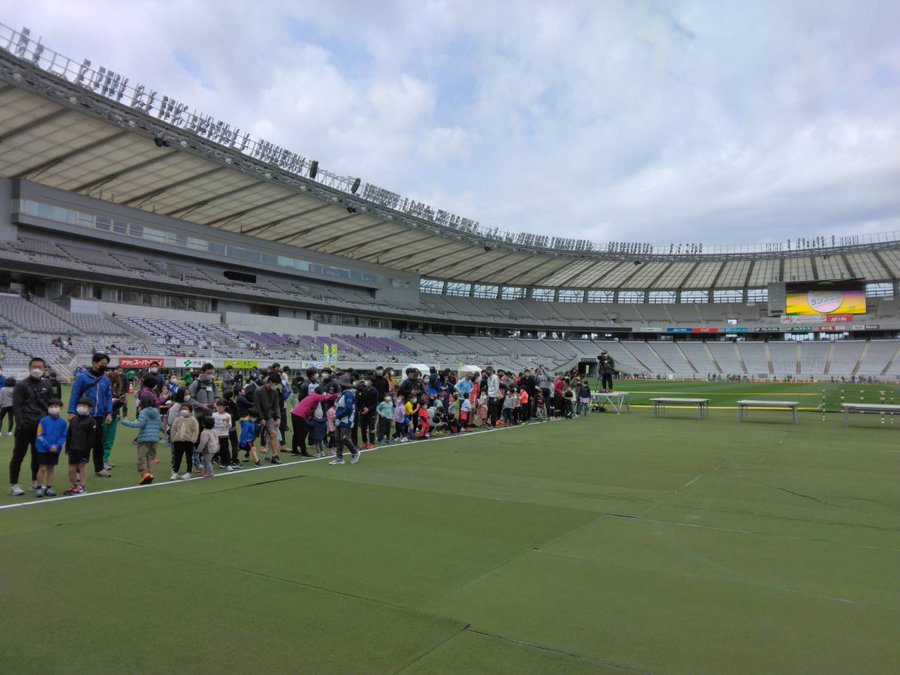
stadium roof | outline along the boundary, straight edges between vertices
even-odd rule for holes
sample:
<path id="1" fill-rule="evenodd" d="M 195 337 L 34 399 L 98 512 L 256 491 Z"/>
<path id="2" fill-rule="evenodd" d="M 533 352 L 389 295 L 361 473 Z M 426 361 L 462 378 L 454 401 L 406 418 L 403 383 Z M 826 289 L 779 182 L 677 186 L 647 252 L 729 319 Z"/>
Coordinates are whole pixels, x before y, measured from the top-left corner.
<path id="1" fill-rule="evenodd" d="M 703 259 L 808 257 L 823 251 L 739 251 L 701 256 L 678 253 L 597 252 L 576 248 L 582 244 L 553 249 L 532 240 L 510 240 L 509 235 L 490 236 L 464 222 L 441 225 L 429 212 L 420 217 L 405 202 L 403 210 L 388 207 L 368 185 L 358 197 L 351 178 L 312 170 L 312 161 L 257 140 L 250 156 L 238 146 L 249 138 L 229 129 L 214 135 L 208 128 L 218 122 L 192 114 L 191 125 L 206 124 L 201 132 L 188 131 L 176 118 L 175 102 L 132 86 L 110 71 L 90 70 L 88 60 L 79 65 L 16 34 L 0 44 L 0 89 L 0 176 L 27 180 L 215 228 L 434 277 L 489 284 L 531 286 L 594 285 L 608 286 L 617 269 L 616 286 L 628 287 L 630 281 L 651 287 L 671 287 L 670 277 L 681 285 Z M 891 236 L 866 244 L 865 249 L 898 249 L 897 237 Z M 896 279 L 893 261 L 888 261 L 881 279 Z M 637 259 L 654 264 L 624 273 Z M 841 250 L 861 250 L 851 242 Z"/>

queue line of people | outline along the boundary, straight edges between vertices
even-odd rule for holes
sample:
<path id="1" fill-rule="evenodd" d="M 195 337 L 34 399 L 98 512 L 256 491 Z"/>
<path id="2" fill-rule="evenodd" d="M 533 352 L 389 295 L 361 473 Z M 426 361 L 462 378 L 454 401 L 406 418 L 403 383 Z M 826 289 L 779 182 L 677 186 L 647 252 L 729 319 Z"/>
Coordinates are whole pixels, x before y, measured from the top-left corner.
<path id="1" fill-rule="evenodd" d="M 435 434 L 463 434 L 477 427 L 495 427 L 547 420 L 551 416 L 569 418 L 590 413 L 590 387 L 576 372 L 551 374 L 543 367 L 516 373 L 488 367 L 481 371 L 459 374 L 447 370 L 422 373 L 415 367 L 407 368 L 401 381 L 390 368 L 378 368 L 360 377 L 354 370 L 310 369 L 295 375 L 277 363 L 244 384 L 242 376 L 228 368 L 219 384 L 213 364 L 203 364 L 197 378 L 182 386 L 175 374 L 163 378 L 156 363 L 141 380 L 135 420 L 128 419 L 128 383 L 120 369 L 109 370 L 109 356 L 98 352 L 74 380 L 65 419 L 61 397 L 46 375 L 46 363 L 37 356 L 30 361 L 28 377 L 14 384 L 9 396 L 16 427 L 14 448 L 10 466 L 10 495 L 25 495 L 19 483 L 22 462 L 31 449 L 31 488 L 37 498 L 54 496 L 55 467 L 64 453 L 69 464 L 67 496 L 86 493 L 90 472 L 99 479 L 111 476 L 110 456 L 119 424 L 136 430 L 138 484 L 154 481 L 160 442 L 171 446 L 170 480 L 214 477 L 216 468 L 231 472 L 245 464 L 281 463 L 281 452 L 301 457 L 333 456 L 330 464 L 358 463 L 361 449 L 430 438 Z"/>

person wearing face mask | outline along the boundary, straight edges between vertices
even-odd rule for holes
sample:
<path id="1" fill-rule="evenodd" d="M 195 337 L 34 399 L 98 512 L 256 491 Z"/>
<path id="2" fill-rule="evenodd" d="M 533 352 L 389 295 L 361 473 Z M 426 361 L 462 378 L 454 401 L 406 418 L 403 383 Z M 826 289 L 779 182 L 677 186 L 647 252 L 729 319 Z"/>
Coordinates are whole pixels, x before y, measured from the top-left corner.
<path id="1" fill-rule="evenodd" d="M 91 452 L 98 430 L 102 425 L 100 421 L 92 416 L 93 410 L 93 401 L 86 396 L 77 401 L 76 414 L 70 419 L 66 445 L 66 451 L 68 456 L 70 488 L 63 493 L 68 496 L 85 493 L 88 474 L 88 464 Z"/>
<path id="2" fill-rule="evenodd" d="M 60 455 L 63 451 L 67 433 L 67 424 L 60 416 L 62 400 L 54 397 L 48 404 L 48 415 L 39 422 L 35 446 L 37 451 L 39 469 L 37 478 L 38 488 L 33 495 L 37 498 L 57 496 L 52 487 L 54 474 Z"/>
<path id="3" fill-rule="evenodd" d="M 178 480 L 182 458 L 184 459 L 185 473 L 180 475 L 181 480 L 187 480 L 191 478 L 191 466 L 194 447 L 199 439 L 200 431 L 199 423 L 189 407 L 176 402 L 169 411 L 172 448 L 172 468 L 171 480 Z M 177 412 L 173 416 L 172 411 L 178 406 Z"/>
<path id="4" fill-rule="evenodd" d="M 71 416 L 75 416 L 78 403 L 82 398 L 90 399 L 92 403 L 92 416 L 95 421 L 95 436 L 92 446 L 92 456 L 95 474 L 99 477 L 107 477 L 111 475 L 108 469 L 104 468 L 103 457 L 104 452 L 103 439 L 104 424 L 108 425 L 112 423 L 113 399 L 111 382 L 105 375 L 109 362 L 109 356 L 103 353 L 95 353 L 92 357 L 91 367 L 78 375 L 72 386 L 68 411 Z"/>
<path id="5" fill-rule="evenodd" d="M 201 416 L 213 413 L 215 402 L 220 398 L 218 389 L 214 379 L 215 369 L 211 363 L 206 363 L 202 366 L 200 375 L 198 379 L 191 383 L 188 390 L 192 398 L 200 408 Z"/>
<path id="6" fill-rule="evenodd" d="M 10 483 L 10 495 L 20 496 L 25 493 L 18 484 L 21 466 L 25 456 L 31 447 L 31 468 L 32 488 L 37 489 L 36 480 L 39 466 L 35 446 L 38 424 L 47 413 L 48 404 L 52 397 L 50 381 L 43 379 L 45 361 L 37 356 L 29 361 L 29 377 L 18 381 L 13 390 L 12 402 L 13 412 L 16 424 L 14 449 L 9 467 Z"/>

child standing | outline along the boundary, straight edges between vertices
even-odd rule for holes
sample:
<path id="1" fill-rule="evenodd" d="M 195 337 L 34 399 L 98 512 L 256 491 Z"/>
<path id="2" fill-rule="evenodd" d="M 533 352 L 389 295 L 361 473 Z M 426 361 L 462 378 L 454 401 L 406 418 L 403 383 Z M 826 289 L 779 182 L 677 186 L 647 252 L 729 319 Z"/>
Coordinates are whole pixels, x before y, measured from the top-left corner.
<path id="1" fill-rule="evenodd" d="M 240 437 L 239 442 L 240 448 L 244 450 L 246 457 L 250 457 L 255 466 L 262 465 L 258 458 L 257 450 L 255 441 L 259 434 L 260 428 L 255 409 L 250 408 L 247 415 L 240 419 Z"/>
<path id="2" fill-rule="evenodd" d="M 207 416 L 202 419 L 201 426 L 204 428 L 201 432 L 198 444 L 198 452 L 202 460 L 203 469 L 202 478 L 213 478 L 213 457 L 219 452 L 219 441 L 217 435 L 213 430 L 214 426 L 214 421 L 212 417 Z"/>
<path id="3" fill-rule="evenodd" d="M 546 411 L 544 394 L 542 389 L 538 388 L 535 394 L 535 414 L 539 422 L 546 422 Z"/>
<path id="4" fill-rule="evenodd" d="M 92 417 L 93 401 L 85 396 L 77 401 L 76 414 L 70 420 L 66 443 L 71 488 L 63 493 L 68 496 L 86 493 L 87 467 L 96 432 L 96 420 Z"/>
<path id="5" fill-rule="evenodd" d="M 480 426 L 482 427 L 486 426 L 488 418 L 488 395 L 483 391 L 478 398 L 477 415 L 480 422 Z"/>
<path id="6" fill-rule="evenodd" d="M 583 415 L 587 415 L 590 413 L 591 401 L 591 390 L 586 379 L 581 385 L 579 391 L 579 414 Z"/>
<path id="7" fill-rule="evenodd" d="M 172 419 L 170 430 L 172 445 L 172 471 L 171 480 L 178 480 L 182 458 L 184 459 L 185 471 L 181 478 L 188 481 L 191 477 L 191 468 L 193 449 L 198 440 L 200 431 L 199 424 L 189 407 L 180 405 L 180 408 Z"/>
<path id="8" fill-rule="evenodd" d="M 156 399 L 148 395 L 140 399 L 140 412 L 136 421 L 122 420 L 124 426 L 135 428 L 139 430 L 135 441 L 137 445 L 137 468 L 140 476 L 139 485 L 145 485 L 153 482 L 154 476 L 151 470 L 151 466 L 156 456 L 156 449 L 161 430 L 161 419 Z"/>
<path id="9" fill-rule="evenodd" d="M 459 423 L 462 431 L 465 432 L 471 431 L 469 424 L 471 416 L 471 403 L 468 397 L 464 397 L 460 405 Z"/>
<path id="10" fill-rule="evenodd" d="M 395 426 L 395 438 L 403 442 L 406 438 L 406 405 L 403 396 L 398 395 L 396 404 L 393 411 L 393 419 Z"/>
<path id="11" fill-rule="evenodd" d="M 219 445 L 218 460 L 221 468 L 229 472 L 233 471 L 229 448 L 229 434 L 232 424 L 232 419 L 231 415 L 227 410 L 227 405 L 224 400 L 218 399 L 215 403 L 216 412 L 211 415 L 214 422 L 214 431 L 217 437 Z"/>
<path id="12" fill-rule="evenodd" d="M 507 393 L 503 400 L 502 409 L 502 423 L 507 425 L 511 424 L 515 413 L 516 396 L 511 388 Z"/>
<path id="13" fill-rule="evenodd" d="M 13 392 L 16 382 L 14 378 L 10 377 L 8 378 L 2 378 L 2 388 L 0 388 L 0 433 L 2 433 L 2 425 L 4 418 L 8 416 L 7 436 L 13 436 L 13 430 L 14 419 L 13 408 Z"/>
<path id="14" fill-rule="evenodd" d="M 334 454 L 336 422 L 336 408 L 332 406 L 328 408 L 328 409 L 325 415 L 328 447 L 332 454 Z"/>
<path id="15" fill-rule="evenodd" d="M 316 447 L 315 457 L 319 458 L 324 457 L 324 440 L 327 432 L 326 415 L 323 410 L 322 403 L 318 403 L 311 416 L 306 420 L 309 442 Z"/>
<path id="16" fill-rule="evenodd" d="M 386 445 L 390 443 L 390 428 L 394 413 L 394 405 L 390 393 L 386 393 L 381 401 L 376 407 L 376 411 L 378 420 L 377 433 L 377 442 L 381 445 Z"/>
<path id="17" fill-rule="evenodd" d="M 523 387 L 519 395 L 518 417 L 520 422 L 525 423 L 528 418 L 528 412 L 530 408 L 530 402 L 529 395 L 526 389 Z"/>
<path id="18" fill-rule="evenodd" d="M 59 456 L 63 449 L 67 433 L 67 424 L 60 416 L 62 401 L 58 399 L 49 400 L 48 409 L 48 415 L 40 420 L 38 425 L 35 445 L 37 454 L 39 468 L 37 478 L 38 489 L 33 493 L 36 498 L 57 496 L 52 487 L 55 468 L 59 460 Z"/>

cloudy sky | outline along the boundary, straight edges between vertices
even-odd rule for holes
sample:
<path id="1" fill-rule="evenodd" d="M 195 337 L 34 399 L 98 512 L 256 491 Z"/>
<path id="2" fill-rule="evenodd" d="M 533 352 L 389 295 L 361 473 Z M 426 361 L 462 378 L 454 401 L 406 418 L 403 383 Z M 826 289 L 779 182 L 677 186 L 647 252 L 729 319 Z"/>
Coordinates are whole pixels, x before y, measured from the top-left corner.
<path id="1" fill-rule="evenodd" d="M 716 2 L 387 0 L 126 1 L 10 0 L 0 12 L 0 22 L 18 29 L 25 25 L 49 47 L 76 58 L 87 57 L 199 109 L 318 161 L 322 166 L 500 228 L 605 241 L 756 243 L 806 236 L 900 231 L 900 4 L 896 0 Z"/>

